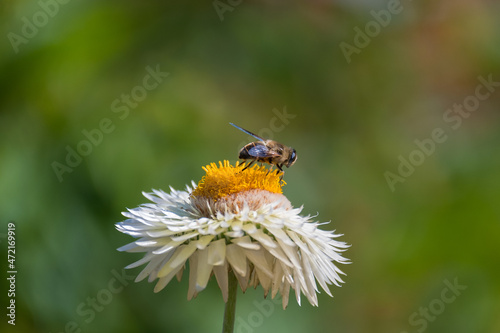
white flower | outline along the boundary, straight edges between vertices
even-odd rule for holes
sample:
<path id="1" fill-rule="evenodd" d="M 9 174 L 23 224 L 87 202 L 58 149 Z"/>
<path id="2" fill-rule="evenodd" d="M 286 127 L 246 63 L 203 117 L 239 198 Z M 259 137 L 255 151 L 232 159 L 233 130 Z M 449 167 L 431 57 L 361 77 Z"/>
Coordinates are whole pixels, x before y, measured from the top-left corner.
<path id="1" fill-rule="evenodd" d="M 207 174 L 198 186 L 194 183 L 184 191 L 171 190 L 170 194 L 157 190 L 143 195 L 154 203 L 143 204 L 122 214 L 129 219 L 116 224 L 117 230 L 139 239 L 117 250 L 131 252 L 146 252 L 145 257 L 125 268 L 131 268 L 147 264 L 137 277 L 136 282 L 148 277 L 149 282 L 159 279 L 153 291 L 160 292 L 176 275 L 179 281 L 189 259 L 189 281 L 188 300 L 194 297 L 206 287 L 211 275 L 215 275 L 225 302 L 228 296 L 228 273 L 233 270 L 243 291 L 249 286 L 262 285 L 266 296 L 270 290 L 273 298 L 280 292 L 284 309 L 288 303 L 290 286 L 294 290 L 299 304 L 301 292 L 305 295 L 311 304 L 317 306 L 318 284 L 331 297 L 328 285 L 343 282 L 338 274 L 343 274 L 335 264 L 348 262 L 339 254 L 349 246 L 335 239 L 341 236 L 318 228 L 321 223 L 313 222 L 311 216 L 300 216 L 301 208 L 292 208 L 290 203 L 282 194 L 271 192 L 272 188 L 252 188 L 253 183 L 239 179 L 245 189 L 228 190 L 223 178 L 228 168 L 235 168 L 226 163 L 218 169 L 215 165 L 205 167 Z M 279 184 L 279 175 L 264 172 L 261 168 L 249 168 L 255 177 L 275 177 Z M 213 193 L 213 188 L 209 188 L 210 177 L 215 177 L 223 193 L 218 197 L 206 193 Z"/>

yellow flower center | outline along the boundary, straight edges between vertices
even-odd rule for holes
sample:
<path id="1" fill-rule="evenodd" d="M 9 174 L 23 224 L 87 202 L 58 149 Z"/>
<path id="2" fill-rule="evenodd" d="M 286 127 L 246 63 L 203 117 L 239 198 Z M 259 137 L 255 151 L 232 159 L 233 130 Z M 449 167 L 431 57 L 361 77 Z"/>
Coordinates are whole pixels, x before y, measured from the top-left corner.
<path id="1" fill-rule="evenodd" d="M 218 167 L 215 162 L 203 167 L 206 173 L 199 182 L 197 188 L 192 192 L 192 196 L 210 198 L 215 201 L 228 195 L 253 189 L 259 189 L 266 190 L 273 193 L 282 193 L 282 186 L 287 184 L 279 178 L 283 173 L 268 169 L 264 166 L 255 165 L 243 171 L 246 163 L 240 164 L 238 161 L 235 166 L 230 165 L 229 161 L 225 160 L 223 163 L 219 161 Z"/>

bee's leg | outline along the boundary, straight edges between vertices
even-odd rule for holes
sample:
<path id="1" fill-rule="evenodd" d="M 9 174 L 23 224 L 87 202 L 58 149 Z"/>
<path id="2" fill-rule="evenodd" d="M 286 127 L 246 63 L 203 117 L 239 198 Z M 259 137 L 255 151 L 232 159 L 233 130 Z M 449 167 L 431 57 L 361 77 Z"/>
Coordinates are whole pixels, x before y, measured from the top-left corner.
<path id="1" fill-rule="evenodd" d="M 279 173 L 280 170 L 282 173 L 281 177 L 280 178 L 280 182 L 284 181 L 283 180 L 284 174 L 284 172 L 282 168 L 282 164 L 278 164 L 276 165 L 279 170 L 279 171 L 277 170 L 276 171 L 277 175 Z"/>
<path id="2" fill-rule="evenodd" d="M 270 169 L 269 167 L 267 174 L 266 172 L 266 177 L 272 170 L 274 165 L 272 163 L 270 167 Z"/>
<path id="3" fill-rule="evenodd" d="M 282 168 L 282 164 L 276 164 L 276 165 L 279 170 L 279 171 L 277 169 L 276 171 L 278 174 L 280 170 L 281 172 L 285 173 L 284 172 Z"/>
<path id="4" fill-rule="evenodd" d="M 242 172 L 252 165 L 255 161 L 256 160 L 252 160 L 248 165 L 244 167 L 241 171 Z"/>

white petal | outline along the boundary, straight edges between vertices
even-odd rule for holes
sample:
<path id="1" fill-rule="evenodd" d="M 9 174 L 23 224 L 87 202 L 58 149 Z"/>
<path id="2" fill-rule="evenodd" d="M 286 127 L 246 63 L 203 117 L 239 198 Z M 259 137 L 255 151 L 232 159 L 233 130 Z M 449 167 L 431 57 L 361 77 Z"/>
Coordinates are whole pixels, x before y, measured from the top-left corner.
<path id="1" fill-rule="evenodd" d="M 247 275 L 248 265 L 246 256 L 244 250 L 237 245 L 233 244 L 226 245 L 226 256 L 227 260 L 233 269 L 237 274 L 235 275 L 245 276 Z"/>
<path id="2" fill-rule="evenodd" d="M 211 242 L 215 236 L 211 235 L 207 235 L 205 236 L 201 236 L 197 242 L 196 241 L 197 248 L 201 250 L 205 248 Z"/>
<path id="3" fill-rule="evenodd" d="M 204 289 L 205 289 L 211 274 L 213 265 L 209 264 L 208 261 L 209 252 L 208 248 L 203 250 L 198 250 L 198 256 L 196 274 L 196 283 L 195 288 L 198 293 Z M 191 263 L 190 266 L 191 268 Z"/>
<path id="4" fill-rule="evenodd" d="M 233 230 L 233 231 L 226 232 L 224 235 L 229 238 L 239 238 L 244 236 L 245 234 L 242 230 L 238 230 L 238 231 Z"/>
<path id="5" fill-rule="evenodd" d="M 280 292 L 282 296 L 282 301 L 283 309 L 286 309 L 287 306 L 289 301 L 289 297 L 290 285 L 286 280 L 283 284 L 283 286 Z"/>
<path id="6" fill-rule="evenodd" d="M 153 270 L 157 268 L 164 258 L 161 256 L 154 256 L 145 268 L 141 271 L 137 277 L 136 276 L 135 282 L 138 282 L 142 280 L 148 276 Z"/>
<path id="7" fill-rule="evenodd" d="M 226 255 L 226 243 L 225 239 L 221 239 L 211 243 L 208 247 L 208 255 L 207 262 L 212 265 L 219 266 L 224 264 Z"/>
<path id="8" fill-rule="evenodd" d="M 237 244 L 243 248 L 247 249 L 256 250 L 260 249 L 260 247 L 258 243 L 252 242 L 249 236 L 245 236 L 243 237 L 230 240 L 234 243 Z"/>
<path id="9" fill-rule="evenodd" d="M 228 297 L 228 266 L 227 261 L 224 261 L 224 264 L 219 266 L 215 266 L 213 267 L 213 271 L 220 289 L 221 289 L 222 294 L 224 302 L 227 303 Z"/>
<path id="10" fill-rule="evenodd" d="M 198 236 L 199 234 L 198 230 L 193 232 L 184 234 L 180 236 L 172 236 L 172 240 L 181 242 L 181 243 L 186 241 L 190 239 Z"/>
<path id="11" fill-rule="evenodd" d="M 270 254 L 271 254 L 277 259 L 286 265 L 290 267 L 293 267 L 293 265 L 288 259 L 286 255 L 280 247 L 276 246 L 275 248 L 270 248 L 266 247 L 266 250 L 268 250 Z"/>
<path id="12" fill-rule="evenodd" d="M 143 258 L 125 267 L 125 269 L 129 269 L 137 267 L 147 262 L 153 258 L 154 254 L 152 253 L 147 253 Z"/>
<path id="13" fill-rule="evenodd" d="M 272 278 L 273 274 L 272 273 L 272 269 L 270 263 L 267 262 L 264 252 L 265 250 L 261 248 L 262 249 L 256 250 L 244 250 L 245 253 L 249 260 L 258 268 L 263 272 L 270 278 Z"/>
<path id="14" fill-rule="evenodd" d="M 166 262 L 163 266 L 158 272 L 157 276 L 162 277 L 166 276 L 180 266 L 184 265 L 185 262 L 189 256 L 184 255 L 187 254 L 190 250 L 187 245 L 181 245 L 175 250 L 171 256 L 171 257 L 168 262 Z M 175 265 L 174 263 L 173 265 L 174 261 L 175 259 Z M 187 250 L 185 249 L 188 248 Z"/>
<path id="15" fill-rule="evenodd" d="M 250 269 L 247 269 L 246 271 L 246 275 L 243 276 L 238 274 L 235 274 L 239 282 L 239 285 L 244 293 L 249 285 L 251 273 L 250 274 Z"/>
<path id="16" fill-rule="evenodd" d="M 145 233 L 149 236 L 154 238 L 171 236 L 176 234 L 177 232 L 169 230 L 170 229 L 164 229 L 162 230 L 158 230 L 148 231 Z"/>
<path id="17" fill-rule="evenodd" d="M 257 267 L 255 267 L 256 272 L 258 277 L 259 282 L 261 285 L 264 291 L 264 297 L 266 297 L 268 293 L 270 288 L 271 288 L 272 282 L 271 276 L 270 276 L 262 270 Z"/>
<path id="18" fill-rule="evenodd" d="M 172 267 L 178 267 L 176 266 L 183 264 L 196 250 L 196 243 L 192 242 L 183 247 L 182 249 L 181 247 L 181 251 L 176 251 L 169 264 Z"/>
<path id="19" fill-rule="evenodd" d="M 303 290 L 310 303 L 314 306 L 318 306 L 317 295 L 318 294 L 316 294 L 318 290 L 316 285 L 314 276 L 311 270 L 308 260 L 304 255 L 302 258 L 303 266 L 303 271 L 304 273 L 303 277 L 305 280 L 305 285 L 303 285 Z"/>
<path id="20" fill-rule="evenodd" d="M 301 269 L 301 266 L 299 258 L 297 252 L 296 246 L 288 246 L 290 245 L 284 243 L 279 239 L 278 238 L 278 243 L 281 247 L 296 269 Z"/>
<path id="21" fill-rule="evenodd" d="M 276 238 L 285 244 L 289 246 L 295 246 L 295 244 L 282 229 L 274 228 L 267 228 L 267 230 L 273 234 Z"/>
<path id="22" fill-rule="evenodd" d="M 160 254 L 165 253 L 171 251 L 177 247 L 178 245 L 182 244 L 182 242 L 174 241 L 172 240 L 160 248 L 153 251 L 153 254 Z"/>
<path id="23" fill-rule="evenodd" d="M 117 250 L 121 252 L 126 251 L 128 251 L 139 247 L 135 242 L 131 242 L 133 243 L 130 243 L 119 248 Z"/>
<path id="24" fill-rule="evenodd" d="M 277 247 L 276 243 L 273 241 L 272 237 L 271 237 L 263 232 L 262 229 L 258 229 L 256 228 L 251 232 L 250 232 L 246 230 L 250 235 L 253 238 L 259 242 L 267 248 L 273 248 Z"/>
<path id="25" fill-rule="evenodd" d="M 282 270 L 280 262 L 276 262 L 274 266 L 273 272 L 272 289 L 272 293 L 271 295 L 273 299 L 274 299 L 281 286 L 284 282 L 283 270 Z"/>
<path id="26" fill-rule="evenodd" d="M 195 297 L 196 297 L 197 294 L 196 287 L 197 272 L 198 266 L 198 258 L 199 250 L 189 257 L 189 266 L 190 270 L 189 279 L 189 283 L 187 299 L 190 300 Z"/>
<path id="27" fill-rule="evenodd" d="M 164 277 L 160 278 L 154 288 L 154 292 L 156 293 L 160 291 L 166 286 L 182 267 L 182 265 L 175 270 L 171 272 L 171 273 Z"/>
<path id="28" fill-rule="evenodd" d="M 135 242 L 138 246 L 145 247 L 158 247 L 163 246 L 171 242 L 172 240 L 168 237 L 163 237 L 165 238 L 160 238 L 154 239 L 150 238 L 138 240 Z"/>
<path id="29" fill-rule="evenodd" d="M 177 280 L 180 282 L 182 277 L 185 266 L 186 265 L 182 265 L 181 268 L 182 269 L 178 271 L 176 275 Z"/>
<path id="30" fill-rule="evenodd" d="M 295 284 L 291 286 L 294 289 L 296 297 L 296 300 L 299 306 L 301 305 L 301 296 L 300 281 L 300 277 L 294 274 L 294 280 Z M 294 273 L 296 272 L 295 270 Z"/>

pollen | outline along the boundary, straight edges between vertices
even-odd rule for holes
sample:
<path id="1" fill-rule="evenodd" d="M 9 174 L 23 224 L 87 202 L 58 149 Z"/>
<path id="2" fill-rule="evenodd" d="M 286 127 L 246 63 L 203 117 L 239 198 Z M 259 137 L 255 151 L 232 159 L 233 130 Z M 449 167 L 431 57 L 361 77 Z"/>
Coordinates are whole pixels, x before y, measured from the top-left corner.
<path id="1" fill-rule="evenodd" d="M 268 169 L 264 166 L 255 165 L 244 170 L 246 163 L 240 164 L 238 161 L 234 167 L 226 160 L 219 162 L 218 167 L 215 162 L 202 168 L 206 173 L 199 182 L 197 188 L 190 194 L 194 197 L 199 197 L 210 198 L 215 202 L 222 198 L 232 194 L 256 189 L 265 190 L 272 193 L 282 194 L 282 186 L 287 184 L 280 179 L 283 173 Z"/>

